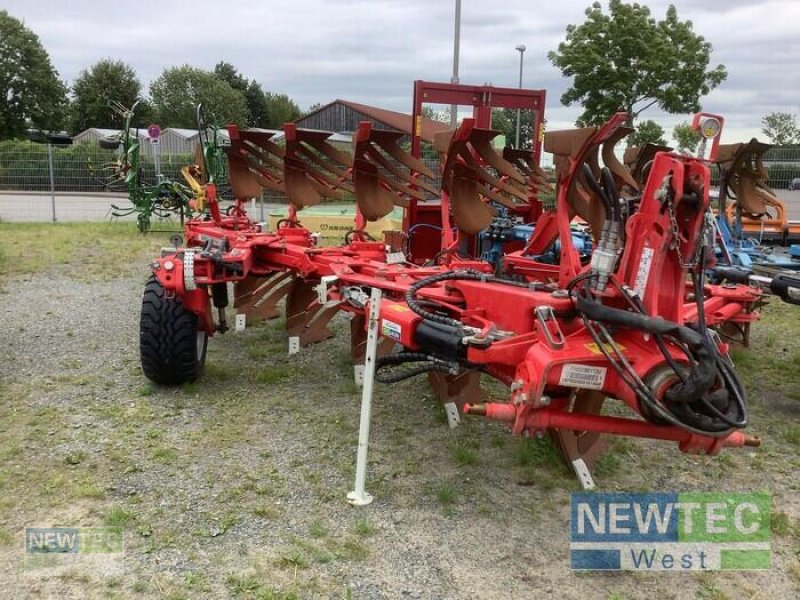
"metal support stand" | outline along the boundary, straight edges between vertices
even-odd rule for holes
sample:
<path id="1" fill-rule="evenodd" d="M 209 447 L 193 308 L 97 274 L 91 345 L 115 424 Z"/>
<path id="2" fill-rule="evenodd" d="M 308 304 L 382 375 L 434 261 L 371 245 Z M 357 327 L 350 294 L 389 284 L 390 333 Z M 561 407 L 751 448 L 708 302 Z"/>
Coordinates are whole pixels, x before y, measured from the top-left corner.
<path id="1" fill-rule="evenodd" d="M 380 305 L 382 297 L 382 290 L 374 286 L 371 293 L 369 317 L 363 380 L 361 412 L 355 483 L 355 489 L 347 495 L 348 502 L 356 506 L 368 505 L 373 501 L 373 497 L 365 491 L 365 485 L 371 415 L 371 407 L 374 384 L 375 364 L 377 353 L 379 325 L 380 319 Z"/>
<path id="2" fill-rule="evenodd" d="M 56 211 L 55 188 L 53 156 L 53 145 L 49 142 L 47 146 L 48 150 L 48 158 L 49 174 L 50 184 L 51 200 L 52 222 L 56 223 Z"/>

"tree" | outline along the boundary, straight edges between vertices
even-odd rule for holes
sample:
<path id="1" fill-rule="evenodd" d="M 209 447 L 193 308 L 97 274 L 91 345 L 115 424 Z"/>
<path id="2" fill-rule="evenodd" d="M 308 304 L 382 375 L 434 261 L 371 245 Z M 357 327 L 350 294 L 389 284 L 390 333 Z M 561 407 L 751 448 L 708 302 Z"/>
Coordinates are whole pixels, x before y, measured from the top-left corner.
<path id="1" fill-rule="evenodd" d="M 241 75 L 233 65 L 225 62 L 220 62 L 215 67 L 214 71 L 215 75 L 230 85 L 233 89 L 238 91 L 244 96 L 247 106 L 247 114 L 246 125 L 250 127 L 264 127 L 269 119 L 268 108 L 264 92 L 260 84 L 257 83 L 255 79 L 249 81 Z"/>
<path id="2" fill-rule="evenodd" d="M 141 84 L 134 70 L 122 61 L 105 59 L 96 63 L 87 70 L 82 71 L 73 84 L 73 101 L 70 108 L 71 116 L 71 129 L 75 134 L 90 127 L 101 127 L 120 128 L 124 126 L 124 119 L 111 108 L 111 102 L 118 102 L 129 108 L 135 103 L 141 92 Z M 144 112 L 137 109 L 137 115 L 141 118 Z"/>
<path id="3" fill-rule="evenodd" d="M 629 145 L 634 147 L 641 146 L 650 143 L 664 146 L 668 145 L 664 138 L 665 131 L 662 127 L 652 120 L 646 120 L 639 123 L 635 132 L 629 137 Z"/>
<path id="4" fill-rule="evenodd" d="M 211 72 L 185 65 L 166 69 L 161 76 L 151 83 L 150 90 L 153 106 L 160 124 L 167 127 L 197 128 L 196 115 L 196 104 L 202 104 L 205 118 L 208 122 L 221 125 L 232 123 L 243 125 L 247 124 L 248 112 L 246 100 L 242 93 L 234 89 L 227 83 Z"/>
<path id="5" fill-rule="evenodd" d="M 29 126 L 50 130 L 60 129 L 63 125 L 67 105 L 66 86 L 59 78 L 39 40 L 38 36 L 4 10 L 0 10 L 0 139 L 22 137 Z"/>
<path id="6" fill-rule="evenodd" d="M 694 154 L 701 139 L 701 135 L 700 132 L 692 128 L 688 121 L 674 126 L 672 134 L 673 137 L 677 143 L 677 150 L 680 152 L 685 152 L 690 154 Z"/>
<path id="7" fill-rule="evenodd" d="M 762 131 L 770 140 L 773 144 L 781 146 L 785 145 L 800 144 L 800 132 L 794 115 L 790 113 L 780 112 L 772 112 L 762 118 Z"/>
<path id="8" fill-rule="evenodd" d="M 497 108 L 492 110 L 492 129 L 500 132 L 500 134 L 505 136 L 506 146 L 514 146 L 516 142 L 516 135 L 517 113 L 516 109 L 511 109 L 507 108 L 501 109 Z M 531 145 L 533 122 L 533 111 L 529 110 L 520 110 L 520 145 L 521 149 L 531 149 Z"/>
<path id="9" fill-rule="evenodd" d="M 274 128 L 280 128 L 286 123 L 296 120 L 302 116 L 302 112 L 294 101 L 293 101 L 285 94 L 276 94 L 267 92 L 265 96 L 268 117 L 267 122 L 267 127 Z"/>
<path id="10" fill-rule="evenodd" d="M 616 111 L 623 110 L 630 114 L 629 125 L 643 111 L 654 105 L 669 113 L 690 113 L 700 110 L 700 98 L 719 85 L 728 76 L 723 64 L 709 70 L 711 44 L 693 31 L 691 21 L 680 21 L 673 5 L 669 7 L 664 20 L 656 21 L 644 5 L 624 3 L 620 0 L 611 0 L 609 4 L 610 14 L 605 14 L 600 3 L 596 2 L 586 10 L 587 19 L 582 25 L 568 25 L 565 40 L 548 57 L 564 76 L 573 78 L 572 86 L 561 96 L 562 104 L 569 105 L 580 101 L 584 109 L 578 121 L 580 125 L 600 125 Z"/>

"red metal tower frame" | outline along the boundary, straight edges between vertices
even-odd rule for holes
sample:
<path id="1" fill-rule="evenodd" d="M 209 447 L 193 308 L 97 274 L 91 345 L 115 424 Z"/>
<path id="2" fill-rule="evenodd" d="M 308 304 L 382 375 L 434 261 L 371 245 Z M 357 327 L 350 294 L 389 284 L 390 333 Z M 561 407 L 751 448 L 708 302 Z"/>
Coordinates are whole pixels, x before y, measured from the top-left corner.
<path id="1" fill-rule="evenodd" d="M 536 166 L 540 162 L 546 92 L 542 90 L 496 87 L 489 85 L 469 85 L 433 82 L 416 80 L 414 86 L 412 119 L 413 125 L 411 154 L 418 159 L 421 155 L 422 129 L 422 109 L 425 104 L 442 104 L 473 107 L 473 117 L 478 128 L 491 128 L 492 108 L 507 108 L 533 111 L 533 134 L 532 157 Z M 441 203 L 437 202 L 420 203 L 412 198 L 404 215 L 404 231 L 408 232 L 413 225 L 426 224 L 440 228 L 442 224 Z M 441 236 L 432 228 L 425 227 L 418 230 L 409 241 L 409 252 L 415 259 L 432 257 L 442 247 Z M 531 189 L 531 202 L 529 206 L 518 210 L 516 215 L 528 223 L 535 222 L 541 212 L 541 207 L 536 198 L 536 191 Z"/>

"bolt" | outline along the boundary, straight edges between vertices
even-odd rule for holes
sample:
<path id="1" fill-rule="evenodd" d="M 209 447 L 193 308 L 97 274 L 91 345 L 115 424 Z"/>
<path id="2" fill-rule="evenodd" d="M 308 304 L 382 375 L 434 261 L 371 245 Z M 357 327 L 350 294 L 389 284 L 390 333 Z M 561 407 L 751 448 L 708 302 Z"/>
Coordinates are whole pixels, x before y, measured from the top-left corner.
<path id="1" fill-rule="evenodd" d="M 542 406 L 546 406 L 550 405 L 551 401 L 551 397 L 545 395 L 540 398 L 539 405 Z"/>

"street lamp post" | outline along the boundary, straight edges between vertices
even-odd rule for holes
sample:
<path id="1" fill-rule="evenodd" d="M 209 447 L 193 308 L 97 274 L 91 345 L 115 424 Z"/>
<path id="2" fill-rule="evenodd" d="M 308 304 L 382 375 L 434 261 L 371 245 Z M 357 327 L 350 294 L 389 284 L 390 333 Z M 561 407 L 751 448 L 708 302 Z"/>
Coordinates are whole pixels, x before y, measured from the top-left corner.
<path id="1" fill-rule="evenodd" d="M 526 46 L 521 44 L 521 45 L 516 46 L 516 50 L 520 52 L 519 73 L 519 88 L 522 89 L 523 67 L 523 58 Z M 518 107 L 517 112 L 516 131 L 515 148 L 520 149 L 520 127 L 521 111 Z"/>
<path id="2" fill-rule="evenodd" d="M 459 84 L 459 63 L 460 41 L 461 9 L 461 0 L 456 0 L 455 5 L 454 45 L 453 64 L 453 71 L 451 79 L 452 84 Z M 450 123 L 451 129 L 456 129 L 457 125 L 457 114 L 458 104 L 451 105 Z"/>

